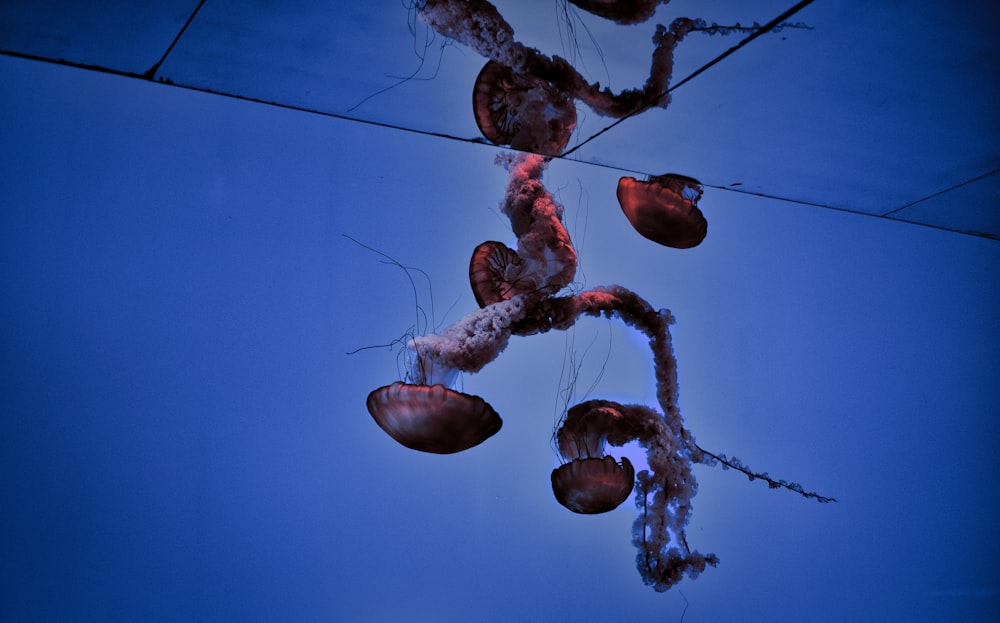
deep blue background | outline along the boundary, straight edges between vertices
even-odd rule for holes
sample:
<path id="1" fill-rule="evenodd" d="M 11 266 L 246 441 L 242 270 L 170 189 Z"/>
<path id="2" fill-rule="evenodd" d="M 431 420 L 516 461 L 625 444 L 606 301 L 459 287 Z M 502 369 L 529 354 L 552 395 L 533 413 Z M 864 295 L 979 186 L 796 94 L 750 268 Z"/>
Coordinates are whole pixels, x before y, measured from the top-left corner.
<path id="1" fill-rule="evenodd" d="M 506 175 L 491 163 L 497 149 L 421 137 L 99 74 L 3 57 L 0 67 L 0 483 L 0 618 L 7 620 L 262 620 L 455 621 L 681 619 L 692 621 L 993 621 L 1000 599 L 995 528 L 1000 401 L 997 296 L 1000 246 L 994 241 L 710 190 L 701 201 L 711 227 L 704 245 L 683 253 L 654 246 L 633 233 L 613 200 L 618 171 L 567 162 L 552 163 L 545 181 L 566 206 L 566 221 L 580 251 L 582 285 L 621 283 L 675 313 L 682 410 L 699 444 L 841 500 L 825 506 L 721 470 L 701 467 L 688 543 L 721 558 L 721 565 L 663 595 L 641 585 L 629 539 L 631 507 L 600 517 L 577 517 L 555 504 L 547 480 L 556 459 L 548 444 L 569 352 L 582 364 L 578 400 L 603 368 L 591 396 L 653 402 L 652 374 L 641 338 L 605 321 L 583 321 L 575 333 L 517 339 L 497 362 L 464 380 L 466 391 L 485 396 L 506 420 L 502 433 L 464 455 L 427 456 L 398 447 L 373 424 L 363 405 L 368 391 L 398 378 L 394 351 L 351 349 L 390 342 L 413 324 L 413 294 L 403 274 L 341 236 L 347 234 L 426 272 L 433 281 L 434 321 L 447 325 L 476 306 L 465 281 L 469 253 L 481 240 L 513 240 L 497 210 Z M 430 293 L 419 280 L 421 304 L 430 312 Z"/>

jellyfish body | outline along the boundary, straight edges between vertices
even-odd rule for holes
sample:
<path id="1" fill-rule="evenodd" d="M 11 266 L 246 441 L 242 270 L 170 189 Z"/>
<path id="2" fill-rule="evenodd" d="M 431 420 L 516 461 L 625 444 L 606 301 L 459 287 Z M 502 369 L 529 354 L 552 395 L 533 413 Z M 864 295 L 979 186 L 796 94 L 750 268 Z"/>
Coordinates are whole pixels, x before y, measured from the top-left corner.
<path id="1" fill-rule="evenodd" d="M 516 294 L 529 292 L 525 285 L 529 280 L 524 279 L 525 262 L 511 249 L 501 242 L 487 241 L 477 246 L 472 255 L 469 269 L 470 281 L 476 301 L 482 307 L 510 298 Z"/>
<path id="2" fill-rule="evenodd" d="M 477 125 L 485 138 L 496 145 L 508 145 L 514 149 L 549 155 L 560 155 L 568 143 L 576 124 L 576 110 L 572 100 L 546 81 L 530 76 L 516 74 L 511 68 L 490 59 L 477 76 L 473 91 L 473 110 Z"/>
<path id="3" fill-rule="evenodd" d="M 590 13 L 623 25 L 640 23 L 649 19 L 655 12 L 658 4 L 666 4 L 671 0 L 567 0 L 572 4 Z"/>
<path id="4" fill-rule="evenodd" d="M 498 432 L 502 425 L 502 420 L 493 408 L 481 397 L 460 392 L 438 385 L 428 386 L 398 382 L 371 391 L 367 400 L 368 410 L 379 426 L 396 441 L 409 448 L 429 453 L 448 454 L 459 452 L 478 445 Z"/>
<path id="5" fill-rule="evenodd" d="M 622 177 L 618 182 L 617 195 L 622 211 L 637 232 L 644 237 L 665 246 L 681 249 L 691 248 L 701 243 L 707 234 L 707 221 L 697 204 L 703 192 L 700 182 L 691 178 L 674 174 L 651 177 L 649 181 L 640 181 L 630 177 Z"/>
<path id="6" fill-rule="evenodd" d="M 632 491 L 635 478 L 634 468 L 626 457 L 622 457 L 620 464 L 611 455 L 600 458 L 585 458 L 575 459 L 558 467 L 551 474 L 552 489 L 558 502 L 571 511 L 582 514 L 597 514 L 612 511 L 628 498 Z"/>
<path id="7" fill-rule="evenodd" d="M 622 436 L 615 433 L 622 415 L 616 403 L 595 400 L 579 404 L 569 409 L 556 434 L 557 447 L 561 456 L 570 461 L 553 470 L 551 477 L 553 492 L 558 502 L 571 511 L 584 514 L 596 514 L 610 511 L 618 507 L 631 493 L 635 477 L 634 467 L 625 456 L 619 463 L 612 456 L 605 456 L 605 444 L 609 433 L 618 441 Z"/>

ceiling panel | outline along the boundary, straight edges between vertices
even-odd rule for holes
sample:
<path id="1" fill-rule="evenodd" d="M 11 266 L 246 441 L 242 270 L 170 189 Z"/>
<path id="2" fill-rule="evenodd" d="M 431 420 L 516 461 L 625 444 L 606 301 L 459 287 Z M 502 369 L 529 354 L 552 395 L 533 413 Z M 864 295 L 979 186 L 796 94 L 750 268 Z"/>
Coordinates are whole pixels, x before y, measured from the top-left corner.
<path id="1" fill-rule="evenodd" d="M 568 157 L 641 174 L 684 173 L 709 185 L 814 205 L 889 217 L 980 236 L 1000 238 L 996 185 L 1000 164 L 1000 118 L 993 103 L 1000 98 L 1000 81 L 995 80 L 1000 47 L 993 34 L 1000 26 L 1000 17 L 988 1 L 962 0 L 944 17 L 938 3 L 866 3 L 820 0 L 806 5 L 788 20 L 808 26 L 764 34 L 689 80 L 685 80 L 745 38 L 691 32 L 675 49 L 672 102 L 667 109 L 649 110 L 603 132 L 613 121 L 579 105 L 578 124 Z M 485 60 L 481 55 L 428 29 L 404 3 L 342 4 L 301 0 L 281 3 L 226 0 L 160 2 L 155 5 L 108 1 L 81 6 L 53 1 L 6 3 L 0 9 L 0 47 L 5 53 L 102 68 L 203 90 L 464 140 L 482 141 L 470 108 L 472 85 Z M 617 91 L 641 85 L 649 69 L 654 25 L 684 15 L 722 24 L 765 23 L 793 6 L 788 0 L 727 1 L 704 7 L 678 0 L 661 7 L 652 21 L 625 27 L 581 12 L 562 2 L 496 1 L 520 42 L 568 59 L 589 79 Z"/>

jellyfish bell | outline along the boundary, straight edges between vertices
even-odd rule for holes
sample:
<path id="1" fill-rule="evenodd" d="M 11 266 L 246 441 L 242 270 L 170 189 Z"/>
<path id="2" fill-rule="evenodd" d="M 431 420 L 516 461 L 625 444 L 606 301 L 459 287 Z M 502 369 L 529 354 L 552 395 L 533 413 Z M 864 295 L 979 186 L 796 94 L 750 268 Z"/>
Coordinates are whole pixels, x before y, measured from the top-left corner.
<path id="1" fill-rule="evenodd" d="M 553 294 L 570 281 L 575 273 L 575 252 L 572 247 L 564 246 L 556 250 L 544 247 L 530 257 L 524 258 L 501 242 L 487 241 L 477 246 L 470 259 L 469 276 L 475 299 L 481 308 L 520 295 L 545 296 Z"/>
<path id="2" fill-rule="evenodd" d="M 526 312 L 523 297 L 514 297 L 472 312 L 441 332 L 412 337 L 405 348 L 405 382 L 398 382 L 373 390 L 367 400 L 368 410 L 381 428 L 402 445 L 421 451 L 445 454 L 457 452 L 473 447 L 499 431 L 503 422 L 490 405 L 480 397 L 449 389 L 459 372 L 477 373 L 505 349 L 512 334 L 512 325 L 522 320 Z"/>
<path id="3" fill-rule="evenodd" d="M 626 407 L 614 402 L 603 400 L 591 400 L 571 407 L 561 422 L 555 436 L 560 456 L 569 461 L 552 472 L 551 477 L 553 492 L 558 502 L 573 512 L 584 514 L 597 514 L 616 509 L 631 493 L 635 479 L 635 471 L 630 461 L 624 456 L 619 463 L 613 457 L 604 455 L 605 442 L 609 442 L 613 445 L 622 445 L 635 436 L 626 420 Z"/>
<path id="4" fill-rule="evenodd" d="M 619 24 L 636 24 L 648 20 L 655 12 L 659 4 L 666 4 L 671 0 L 567 0 L 577 7 L 600 17 L 614 21 Z"/>
<path id="5" fill-rule="evenodd" d="M 630 177 L 622 177 L 618 182 L 617 195 L 622 210 L 635 230 L 644 237 L 665 246 L 681 249 L 691 248 L 700 244 L 707 234 L 707 221 L 697 205 L 703 191 L 700 182 L 692 178 L 672 174 L 651 177 L 648 181 L 640 181 Z"/>
<path id="6" fill-rule="evenodd" d="M 462 393 L 439 384 L 430 386 L 396 382 L 372 391 L 367 398 L 367 408 L 378 425 L 391 437 L 402 445 L 415 450 L 431 453 L 444 454 L 456 453 L 476 446 L 498 432 L 502 425 L 502 420 L 493 408 L 479 396 Z"/>
<path id="7" fill-rule="evenodd" d="M 599 514 L 613 510 L 628 498 L 632 491 L 636 472 L 627 457 L 622 457 L 620 464 L 611 455 L 600 458 L 585 458 L 575 459 L 553 470 L 551 477 L 553 492 L 558 502 L 571 511 L 582 514 Z"/>
<path id="8" fill-rule="evenodd" d="M 673 173 L 656 176 L 651 176 L 649 181 L 654 182 L 679 194 L 684 198 L 696 205 L 703 194 L 703 188 L 700 182 L 693 178 Z"/>
<path id="9" fill-rule="evenodd" d="M 477 77 L 473 91 L 473 110 L 477 125 L 485 138 L 495 145 L 509 145 L 514 149 L 549 155 L 560 155 L 568 143 L 576 124 L 576 109 L 572 100 L 544 80 L 518 74 L 503 64 L 490 60 L 484 66 Z"/>
<path id="10" fill-rule="evenodd" d="M 510 298 L 523 290 L 522 286 L 525 264 L 515 251 L 500 242 L 488 241 L 477 246 L 472 255 L 469 269 L 470 281 L 477 303 L 482 307 Z"/>

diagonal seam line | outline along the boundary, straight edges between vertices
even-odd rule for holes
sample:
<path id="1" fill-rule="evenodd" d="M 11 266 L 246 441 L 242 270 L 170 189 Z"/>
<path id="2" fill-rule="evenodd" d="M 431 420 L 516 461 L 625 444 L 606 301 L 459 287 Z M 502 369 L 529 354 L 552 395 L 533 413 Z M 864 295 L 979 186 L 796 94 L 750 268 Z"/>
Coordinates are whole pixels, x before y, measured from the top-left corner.
<path id="1" fill-rule="evenodd" d="M 468 138 L 381 122 L 272 101 L 190 85 L 170 82 L 166 85 L 176 88 L 224 97 L 246 102 L 368 125 L 412 133 L 425 136 L 494 147 L 481 138 Z M 888 217 L 883 215 L 763 193 L 707 184 L 702 185 L 726 191 L 757 196 L 763 198 L 889 220 L 960 234 L 999 240 L 1000 237 L 988 233 L 968 231 L 897 217 Z M 96 65 L 91 65 L 0 49 L 0 55 L 113 75 L 130 78 L 147 79 L 143 75 Z M 648 175 L 650 173 L 602 163 L 585 161 L 574 158 L 565 158 L 569 161 L 627 173 Z M 979 177 L 984 177 L 1000 171 L 999 169 Z"/>
<path id="2" fill-rule="evenodd" d="M 995 174 L 1000 173 L 1000 168 L 998 168 L 980 175 L 924 197 L 893 209 L 883 213 L 879 216 L 889 216 L 920 203 L 936 197 Z"/>
<path id="3" fill-rule="evenodd" d="M 566 156 L 630 118 L 644 111 L 668 94 L 720 62 L 758 37 L 770 31 L 802 9 L 813 2 L 813 0 L 803 0 L 767 23 L 734 46 L 730 48 L 660 94 L 639 106 L 636 110 L 622 117 L 594 134 L 563 153 L 562 156 Z"/>
<path id="4" fill-rule="evenodd" d="M 143 75 L 144 78 L 152 80 L 162 64 L 175 46 L 204 4 L 206 0 L 200 0 L 198 4 L 159 60 L 149 69 Z"/>
<path id="5" fill-rule="evenodd" d="M 704 186 L 726 191 L 755 196 L 767 199 L 814 207 L 890 221 L 909 224 L 947 232 L 995 240 L 1000 240 L 1000 236 L 986 232 L 967 230 L 894 216 L 889 216 L 846 207 L 841 207 L 763 193 L 707 184 L 702 184 Z"/>

